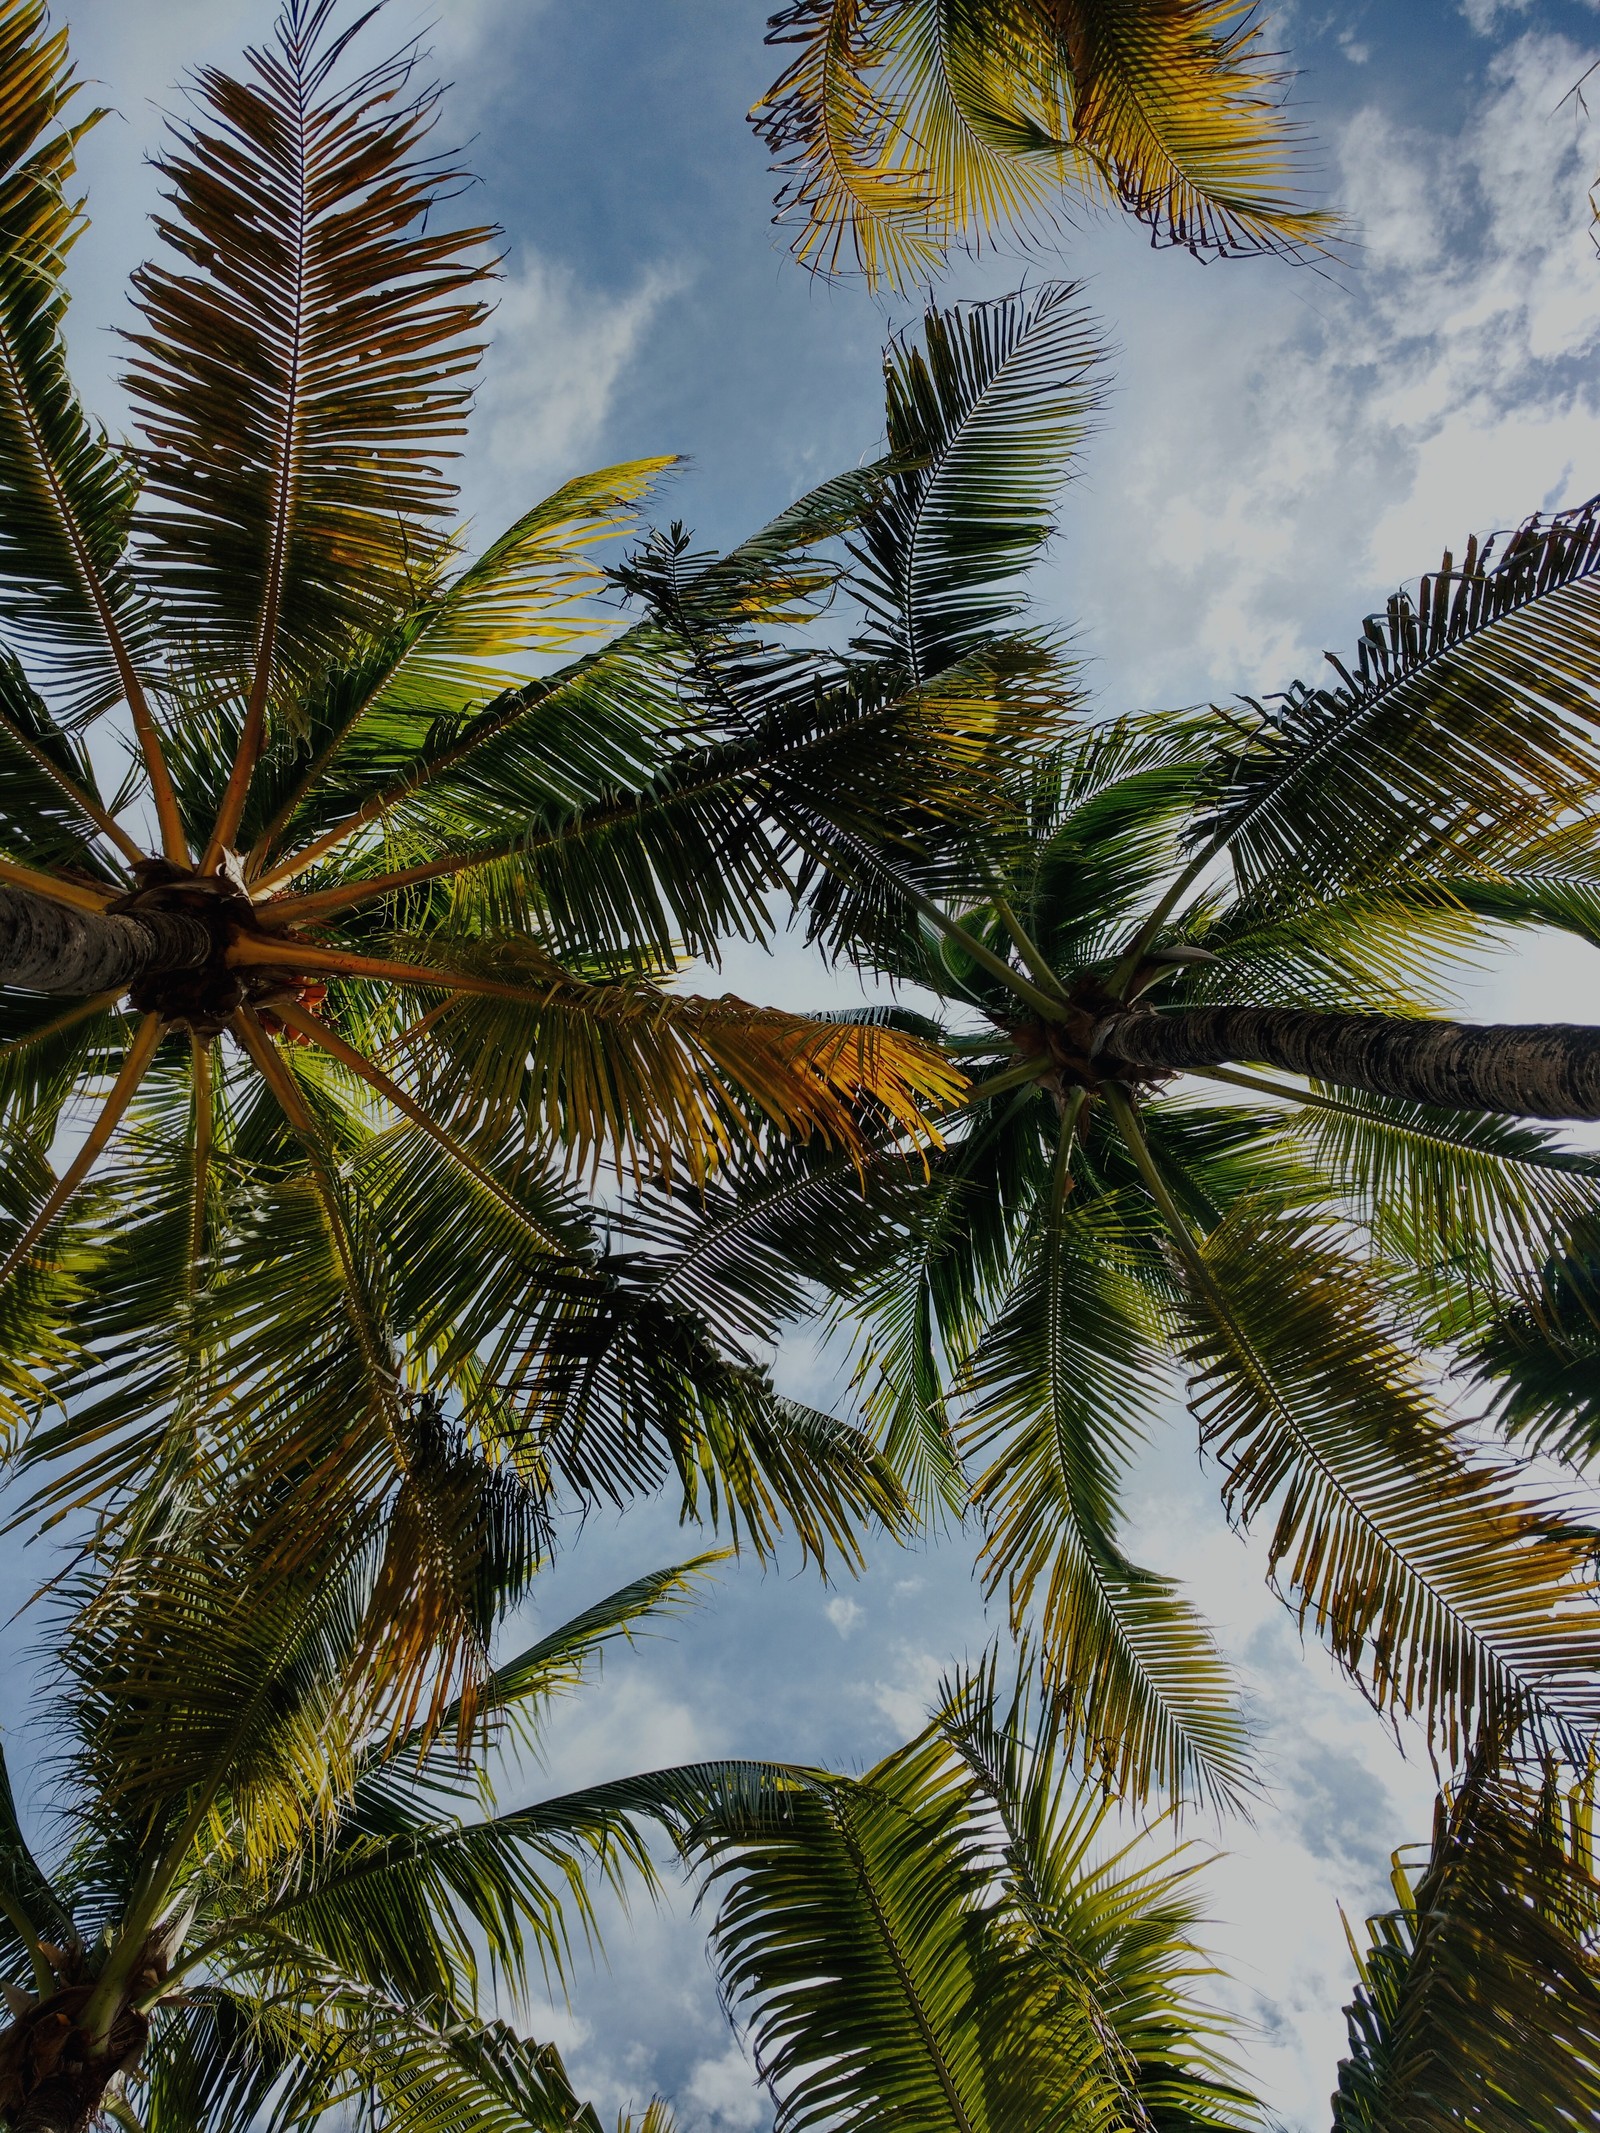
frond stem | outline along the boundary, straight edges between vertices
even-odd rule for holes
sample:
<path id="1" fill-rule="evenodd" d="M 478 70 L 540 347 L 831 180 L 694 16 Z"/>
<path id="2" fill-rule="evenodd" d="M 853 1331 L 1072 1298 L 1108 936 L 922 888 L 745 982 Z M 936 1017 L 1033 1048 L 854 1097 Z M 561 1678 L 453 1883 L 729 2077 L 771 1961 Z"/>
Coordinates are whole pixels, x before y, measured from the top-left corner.
<path id="1" fill-rule="evenodd" d="M 0 712 L 0 728 L 51 780 L 68 800 L 131 861 L 138 861 L 146 856 L 113 815 L 93 800 L 27 733 Z"/>
<path id="2" fill-rule="evenodd" d="M 1067 997 L 1059 977 L 1020 922 L 1008 900 L 1003 895 L 997 894 L 992 899 L 994 908 L 1027 968 L 1045 991 L 1058 994 L 1064 1001 Z"/>
<path id="3" fill-rule="evenodd" d="M 0 1265 L 0 1286 L 4 1285 L 77 1191 L 110 1140 L 144 1078 L 165 1025 L 157 1014 L 146 1014 L 99 1114 L 78 1152 Z"/>
<path id="4" fill-rule="evenodd" d="M 58 1990 L 58 1982 L 44 1954 L 42 1944 L 24 1910 L 4 1890 L 0 1888 L 0 1914 L 4 1915 L 22 1940 L 28 1953 L 38 1998 L 46 1999 Z"/>
<path id="5" fill-rule="evenodd" d="M 115 900 L 116 891 L 70 880 L 65 877 L 29 867 L 0 857 L 0 881 L 6 882 L 72 908 L 101 913 Z"/>
<path id="6" fill-rule="evenodd" d="M 287 383 L 278 438 L 272 519 L 251 689 L 241 734 L 228 781 L 201 865 L 203 875 L 212 872 L 235 838 L 264 741 L 267 705 L 275 668 L 296 483 L 299 442 L 306 387 L 303 371 L 309 297 L 308 282 L 309 171 L 306 136 L 307 121 L 303 79 L 296 79 L 298 183 L 295 189 L 294 292 L 284 367 Z"/>
<path id="7" fill-rule="evenodd" d="M 179 865 L 188 864 L 189 850 L 154 716 L 82 533 L 38 424 L 9 340 L 0 335 L 0 359 L 8 375 L 12 400 L 28 429 L 37 466 L 42 473 L 79 574 L 106 639 L 130 713 L 156 807 L 166 857 Z"/>
<path id="8" fill-rule="evenodd" d="M 208 1188 L 213 1134 L 213 1080 L 210 1042 L 190 1033 L 194 1101 L 193 1188 L 187 1280 L 191 1293 L 197 1281 L 200 1263 L 204 1253 Z"/>
<path id="9" fill-rule="evenodd" d="M 1178 875 L 1134 934 L 1113 969 L 1107 982 L 1107 990 L 1120 999 L 1125 997 L 1127 988 L 1155 937 L 1189 889 L 1195 884 L 1223 847 L 1222 841 L 1214 841 Z"/>
<path id="10" fill-rule="evenodd" d="M 69 1008 L 26 1036 L 0 1044 L 0 1057 L 26 1050 L 97 1014 L 104 1012 L 121 998 L 125 988 L 118 987 L 76 1002 Z"/>
<path id="11" fill-rule="evenodd" d="M 484 1189 L 542 1248 L 565 1259 L 571 1258 L 532 1218 L 505 1186 L 378 1066 L 317 1018 L 291 1002 L 279 1003 L 272 1012 L 354 1073 L 439 1146 L 460 1169 Z"/>
<path id="12" fill-rule="evenodd" d="M 1200 1252 L 1195 1236 L 1163 1176 L 1138 1119 L 1136 1107 L 1122 1084 L 1107 1081 L 1101 1086 L 1111 1115 L 1186 1265 L 1197 1284 L 1219 1306 L 1224 1306 L 1211 1269 Z"/>

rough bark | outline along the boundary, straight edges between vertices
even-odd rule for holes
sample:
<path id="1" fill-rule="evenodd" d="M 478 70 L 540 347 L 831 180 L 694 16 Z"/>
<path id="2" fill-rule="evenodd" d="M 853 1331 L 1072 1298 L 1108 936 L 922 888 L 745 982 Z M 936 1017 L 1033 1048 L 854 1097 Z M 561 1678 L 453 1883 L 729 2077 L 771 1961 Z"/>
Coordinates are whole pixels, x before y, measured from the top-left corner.
<path id="1" fill-rule="evenodd" d="M 178 912 L 98 913 L 75 909 L 13 886 L 0 885 L 0 984 L 42 993 L 87 996 L 124 987 L 150 971 L 199 969 L 214 953 L 211 932 L 199 920 Z"/>
<path id="2" fill-rule="evenodd" d="M 84 2133 L 100 2113 L 113 2080 L 136 2065 L 149 2037 L 147 2017 L 126 2006 L 119 2010 L 108 2037 L 95 2049 L 77 2022 L 94 1988 L 87 1982 L 72 1985 L 33 2006 L 0 2036 L 0 2117 L 13 2133 Z"/>
<path id="3" fill-rule="evenodd" d="M 1132 1012 L 1107 1018 L 1096 1031 L 1091 1055 L 1098 1074 L 1131 1078 L 1239 1063 L 1258 1063 L 1399 1100 L 1545 1119 L 1600 1119 L 1600 1026 L 1559 1024 L 1483 1025 L 1271 1008 L 1205 1007 L 1166 1013 Z"/>

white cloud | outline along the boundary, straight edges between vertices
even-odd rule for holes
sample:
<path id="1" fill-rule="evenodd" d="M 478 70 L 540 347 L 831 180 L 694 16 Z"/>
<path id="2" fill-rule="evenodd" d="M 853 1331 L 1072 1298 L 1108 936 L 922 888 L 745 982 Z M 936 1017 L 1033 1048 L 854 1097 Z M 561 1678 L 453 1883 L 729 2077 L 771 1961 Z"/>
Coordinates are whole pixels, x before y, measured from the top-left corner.
<path id="1" fill-rule="evenodd" d="M 1461 0 L 1460 12 L 1474 31 L 1486 35 L 1496 30 L 1507 16 L 1525 14 L 1532 0 Z"/>
<path id="2" fill-rule="evenodd" d="M 745 2133 L 770 2122 L 770 2105 L 744 2052 L 735 2044 L 719 2057 L 702 2059 L 693 2068 L 685 2088 L 687 2099 L 711 2114 L 712 2125 L 729 2133 Z"/>
<path id="3" fill-rule="evenodd" d="M 612 295 L 585 285 L 570 269 L 531 255 L 510 275 L 500 291 L 473 429 L 473 454 L 466 471 L 466 503 L 487 538 L 556 485 L 587 468 L 586 455 L 601 430 L 628 369 L 640 354 L 659 308 L 682 286 L 682 276 L 664 268 L 650 270 L 629 290 Z"/>
<path id="4" fill-rule="evenodd" d="M 843 1596 L 836 1596 L 827 1602 L 824 1610 L 829 1620 L 842 1638 L 847 1639 L 864 1618 L 864 1610 L 858 1602 Z"/>
<path id="5" fill-rule="evenodd" d="M 1600 489 L 1600 398 L 1592 379 L 1600 333 L 1600 269 L 1592 240 L 1588 188 L 1600 163 L 1600 122 L 1563 97 L 1594 55 L 1564 38 L 1534 32 L 1492 57 L 1486 90 L 1457 138 L 1402 129 L 1373 107 L 1358 114 L 1339 141 L 1339 193 L 1358 229 L 1348 263 L 1323 274 L 1247 266 L 1161 284 L 1115 258 L 1095 294 L 1126 336 L 1106 436 L 1090 448 L 1084 480 L 1062 513 L 1067 532 L 1056 596 L 1064 612 L 1086 620 L 1085 647 L 1100 657 L 1109 706 L 1277 688 L 1320 667 L 1322 647 L 1341 648 L 1392 583 L 1433 566 L 1443 545 Z"/>

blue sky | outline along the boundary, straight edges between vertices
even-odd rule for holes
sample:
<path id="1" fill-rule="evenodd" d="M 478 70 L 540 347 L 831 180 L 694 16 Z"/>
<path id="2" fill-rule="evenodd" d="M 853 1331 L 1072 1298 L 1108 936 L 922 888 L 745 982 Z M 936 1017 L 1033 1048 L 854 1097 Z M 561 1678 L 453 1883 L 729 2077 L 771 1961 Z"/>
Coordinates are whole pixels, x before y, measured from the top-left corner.
<path id="1" fill-rule="evenodd" d="M 1585 191 L 1600 166 L 1600 132 L 1564 94 L 1600 54 L 1600 13 L 1584 0 L 1372 0 L 1335 7 L 1301 3 L 1274 11 L 1327 190 L 1360 229 L 1346 265 L 1320 276 L 1263 262 L 1200 266 L 1099 221 L 1047 251 L 958 262 L 947 287 L 974 296 L 1060 272 L 1084 279 L 1118 354 L 1105 429 L 1087 451 L 1037 586 L 1045 613 L 1075 626 L 1107 709 L 1279 688 L 1349 640 L 1391 584 L 1433 565 L 1443 545 L 1600 490 L 1600 282 Z M 391 0 L 397 34 L 428 24 L 453 89 L 445 123 L 483 177 L 482 208 L 508 231 L 507 276 L 473 444 L 462 470 L 466 505 L 485 534 L 574 471 L 642 453 L 689 454 L 668 505 L 712 541 L 735 539 L 805 487 L 872 450 L 880 423 L 877 347 L 916 307 L 808 281 L 769 228 L 769 177 L 740 116 L 772 76 L 760 0 L 442 0 Z M 1414 1742 L 1404 1757 L 1261 1585 L 1261 1564 L 1225 1528 L 1178 1415 L 1141 1475 L 1134 1553 L 1184 1574 L 1218 1623 L 1255 1697 L 1273 1794 L 1254 1829 L 1196 1830 L 1228 1851 L 1212 1876 L 1218 1931 L 1264 2093 L 1289 2128 L 1324 2126 L 1350 1973 L 1338 1916 L 1382 1903 L 1389 1848 L 1425 1835 L 1433 1779 Z M 960 1537 L 914 1551 L 883 1550 L 853 1586 L 741 1567 L 704 1608 L 622 1659 L 556 1729 L 542 1783 L 552 1786 L 707 1752 L 769 1753 L 857 1767 L 911 1730 L 943 1664 L 978 1650 L 988 1633 Z M 77 259 L 73 339 L 84 385 L 111 419 L 123 276 L 144 250 L 157 105 L 183 68 L 265 29 L 267 0 L 63 0 L 83 67 L 116 110 L 85 153 L 97 223 Z M 534 2026 L 559 2035 L 581 2084 L 609 2109 L 658 2087 L 674 2095 L 686 2133 L 761 2133 L 771 2114 L 723 2024 L 687 1902 L 618 1925 L 603 1968 Z M 590 1521 L 552 1581 L 551 1612 L 695 1547 L 659 1508 Z M 1543 949 L 1489 965 L 1464 1001 L 1472 1014 L 1597 1020 L 1594 968 L 1574 951 Z M 741 952 L 714 983 L 791 1003 L 828 997 L 825 973 Z M 821 1400 L 848 1397 L 838 1359 L 801 1330 L 780 1358 L 788 1382 Z"/>

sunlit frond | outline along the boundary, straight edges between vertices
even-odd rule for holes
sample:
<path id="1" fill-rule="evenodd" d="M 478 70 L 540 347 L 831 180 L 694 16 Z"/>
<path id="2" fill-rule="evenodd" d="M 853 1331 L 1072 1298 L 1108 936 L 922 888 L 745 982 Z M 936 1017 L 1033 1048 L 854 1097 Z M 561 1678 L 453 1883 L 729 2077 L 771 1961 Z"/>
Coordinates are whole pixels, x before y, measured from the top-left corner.
<path id="1" fill-rule="evenodd" d="M 1396 1910 L 1368 1921 L 1369 1947 L 1357 1953 L 1359 1990 L 1346 2012 L 1351 2050 L 1338 2069 L 1333 2133 L 1457 2133 L 1575 2133 L 1600 2111 L 1600 1977 L 1593 1946 L 1600 1923 L 1600 1886 L 1593 1880 L 1587 1786 L 1562 1799 L 1552 1772 L 1541 1788 L 1518 1773 L 1497 1768 L 1487 1743 L 1461 1783 L 1438 1803 L 1432 1845 L 1421 1861 L 1395 1854 Z"/>
<path id="2" fill-rule="evenodd" d="M 1594 1686 L 1600 1639 L 1589 1532 L 1518 1494 L 1504 1474 L 1452 1438 L 1427 1401 L 1416 1362 L 1394 1336 L 1371 1278 L 1323 1227 L 1245 1201 L 1204 1244 L 1186 1312 L 1193 1400 L 1235 1516 L 1250 1526 L 1273 1518 L 1269 1557 L 1298 1604 L 1381 1707 L 1411 1711 L 1457 1756 L 1476 1725 L 1526 1712 L 1537 1728 L 1582 1748 L 1600 1721 Z"/>
<path id="3" fill-rule="evenodd" d="M 1600 513 L 1588 505 L 1522 526 L 1494 559 L 1494 542 L 1469 541 L 1459 569 L 1448 551 L 1437 572 L 1390 599 L 1385 615 L 1369 618 L 1350 665 L 1334 660 L 1338 681 L 1322 689 L 1297 686 L 1261 707 L 1217 761 L 1217 801 L 1195 832 L 1201 853 L 1226 851 L 1243 883 L 1331 885 L 1428 871 L 1477 846 L 1489 861 L 1592 802 L 1600 772 L 1594 671 L 1600 648 Z"/>
<path id="4" fill-rule="evenodd" d="M 795 0 L 772 17 L 768 42 L 799 49 L 751 117 L 784 177 L 778 220 L 798 225 L 793 247 L 802 260 L 827 274 L 857 264 L 873 282 L 921 283 L 954 245 L 1052 234 L 1082 206 L 1113 200 L 1150 227 L 1155 238 L 1203 254 L 1290 250 L 1326 241 L 1333 224 L 1297 191 L 1298 142 L 1280 101 L 1284 79 L 1262 48 L 1260 27 L 1239 0 L 1164 0 L 1130 7 L 1125 0 Z"/>
<path id="5" fill-rule="evenodd" d="M 712 1936 L 725 1992 L 747 2019 L 761 2070 L 779 2097 L 779 2133 L 847 2122 L 871 2133 L 916 2125 L 933 2133 L 1007 2133 L 1021 2124 L 1053 2133 L 1104 2133 L 1172 2111 L 1194 2129 L 1248 2124 L 1246 2099 L 1222 2080 L 1208 2022 L 1189 1989 L 1202 1970 L 1187 1937 L 1194 1920 L 1190 1869 L 1144 1856 L 1095 1857 L 1106 1804 L 1065 1784 L 1052 1754 L 1049 1710 L 1030 1713 L 1023 1698 L 996 1710 L 992 1678 L 957 1686 L 933 1727 L 857 1780 L 823 1779 L 790 1795 L 779 1818 L 710 1818 L 692 1833 L 720 1901 Z"/>
<path id="6" fill-rule="evenodd" d="M 289 0 L 268 43 L 251 50 L 242 78 L 206 67 L 195 78 L 196 117 L 178 126 L 160 165 L 171 210 L 156 224 L 173 257 L 143 267 L 135 281 L 142 312 L 129 384 L 147 443 L 142 456 L 150 510 L 140 518 L 139 551 L 195 658 L 245 682 L 251 700 L 246 752 L 253 766 L 266 702 L 343 647 L 347 634 L 405 606 L 453 492 L 440 470 L 466 412 L 487 229 L 450 227 L 436 212 L 461 182 L 455 167 L 423 145 L 436 116 L 433 92 L 416 92 L 410 53 L 348 75 L 343 60 L 363 18 L 336 29 L 334 0 Z"/>
<path id="7" fill-rule="evenodd" d="M 965 1378 L 974 1403 L 961 1434 L 977 1470 L 971 1495 L 984 1516 L 987 1585 L 1006 1592 L 1014 1629 L 1035 1625 L 1044 1671 L 1059 1701 L 1063 1739 L 1118 1796 L 1143 1800 L 1155 1789 L 1238 1805 L 1249 1784 L 1248 1736 L 1234 1684 L 1206 1626 L 1171 1580 L 1132 1563 L 1119 1541 L 1119 1478 L 1150 1417 L 1163 1374 L 1149 1303 L 1122 1263 L 1115 1204 L 1042 1211 L 1019 1251 L 1011 1288 L 975 1350 Z"/>

